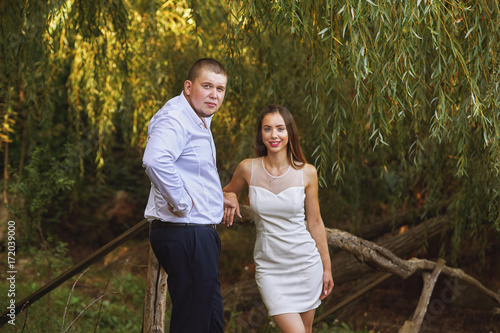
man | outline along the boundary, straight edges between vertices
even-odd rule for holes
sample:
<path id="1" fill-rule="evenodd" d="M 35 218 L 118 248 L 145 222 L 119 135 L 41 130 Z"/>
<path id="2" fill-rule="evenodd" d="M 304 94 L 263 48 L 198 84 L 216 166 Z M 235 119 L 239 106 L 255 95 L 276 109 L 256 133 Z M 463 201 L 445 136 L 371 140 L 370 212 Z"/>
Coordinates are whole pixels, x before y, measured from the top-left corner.
<path id="1" fill-rule="evenodd" d="M 168 289 L 172 302 L 170 333 L 182 332 L 203 333 L 223 332 L 223 311 L 218 266 L 220 251 L 220 238 L 214 227 L 222 221 L 224 207 L 235 207 L 232 203 L 224 200 L 218 173 L 216 167 L 216 151 L 210 127 L 212 117 L 222 104 L 225 95 L 227 80 L 227 74 L 223 66 L 216 60 L 209 58 L 197 60 L 191 67 L 182 93 L 168 101 L 151 119 L 148 129 L 148 140 L 143 159 L 143 165 L 151 181 L 151 190 L 144 216 L 151 222 L 150 242 L 156 256 L 168 275 Z"/>

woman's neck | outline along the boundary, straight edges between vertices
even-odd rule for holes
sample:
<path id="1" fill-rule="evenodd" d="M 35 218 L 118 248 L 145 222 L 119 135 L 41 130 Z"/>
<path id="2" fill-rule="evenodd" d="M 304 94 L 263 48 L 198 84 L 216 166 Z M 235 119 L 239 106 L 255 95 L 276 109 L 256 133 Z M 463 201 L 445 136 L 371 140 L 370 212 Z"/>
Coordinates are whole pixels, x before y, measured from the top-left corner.
<path id="1" fill-rule="evenodd" d="M 286 151 L 285 150 L 283 155 L 283 153 L 271 154 L 268 153 L 268 155 L 263 157 L 264 161 L 264 165 L 268 172 L 274 175 L 278 174 L 279 175 L 280 174 L 290 166 L 290 162 L 287 157 Z"/>

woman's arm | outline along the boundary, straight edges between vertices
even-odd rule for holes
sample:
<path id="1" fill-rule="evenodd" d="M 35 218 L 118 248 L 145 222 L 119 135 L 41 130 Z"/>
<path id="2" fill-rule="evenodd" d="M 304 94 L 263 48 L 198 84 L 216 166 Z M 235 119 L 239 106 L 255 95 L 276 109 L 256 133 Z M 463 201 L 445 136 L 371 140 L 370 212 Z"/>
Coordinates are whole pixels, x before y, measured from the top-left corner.
<path id="1" fill-rule="evenodd" d="M 307 163 L 304 169 L 305 193 L 306 194 L 305 205 L 306 218 L 309 231 L 315 242 L 320 254 L 323 265 L 323 292 L 320 299 L 323 299 L 329 295 L 333 289 L 334 285 L 331 269 L 331 263 L 327 241 L 325 227 L 321 217 L 318 196 L 318 185 L 317 172 L 315 167 Z"/>
<path id="2" fill-rule="evenodd" d="M 223 190 L 224 198 L 232 202 L 236 207 L 225 207 L 223 220 L 222 222 L 228 226 L 232 225 L 235 213 L 241 218 L 238 201 L 238 197 L 244 188 L 249 184 L 251 172 L 251 167 L 252 159 L 246 159 L 241 162 L 236 169 L 229 184 L 224 187 Z"/>

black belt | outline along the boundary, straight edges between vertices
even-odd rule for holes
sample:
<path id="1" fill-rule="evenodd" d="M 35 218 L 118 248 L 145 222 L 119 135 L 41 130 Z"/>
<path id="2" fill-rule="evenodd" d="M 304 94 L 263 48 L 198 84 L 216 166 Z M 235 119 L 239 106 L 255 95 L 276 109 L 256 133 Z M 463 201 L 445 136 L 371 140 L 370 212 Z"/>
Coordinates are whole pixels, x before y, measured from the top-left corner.
<path id="1" fill-rule="evenodd" d="M 151 222 L 151 229 L 165 228 L 176 227 L 207 227 L 211 228 L 216 229 L 217 224 L 207 224 L 187 223 L 186 223 L 164 222 L 160 220 L 154 220 L 152 221 Z"/>

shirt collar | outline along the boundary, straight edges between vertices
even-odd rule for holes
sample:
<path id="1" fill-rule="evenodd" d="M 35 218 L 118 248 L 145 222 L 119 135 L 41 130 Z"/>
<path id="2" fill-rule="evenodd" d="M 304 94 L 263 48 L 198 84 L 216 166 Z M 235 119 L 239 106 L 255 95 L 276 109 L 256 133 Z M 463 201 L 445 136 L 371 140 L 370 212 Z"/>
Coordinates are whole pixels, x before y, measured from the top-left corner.
<path id="1" fill-rule="evenodd" d="M 181 92 L 180 96 L 183 109 L 187 109 L 188 110 L 188 114 L 193 121 L 199 126 L 203 128 L 204 128 L 204 124 L 200 117 L 198 116 L 189 103 L 186 98 L 183 92 Z M 209 116 L 211 117 L 204 117 L 204 118 L 207 128 L 210 128 L 210 126 L 213 115 Z"/>

